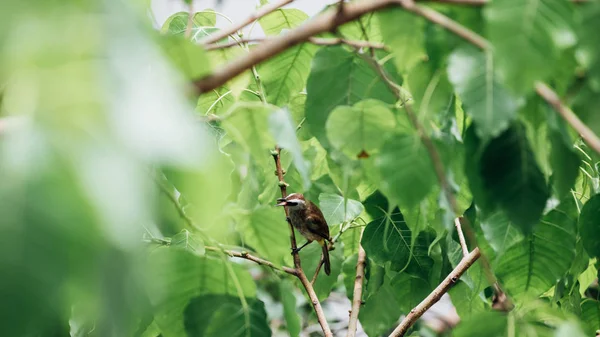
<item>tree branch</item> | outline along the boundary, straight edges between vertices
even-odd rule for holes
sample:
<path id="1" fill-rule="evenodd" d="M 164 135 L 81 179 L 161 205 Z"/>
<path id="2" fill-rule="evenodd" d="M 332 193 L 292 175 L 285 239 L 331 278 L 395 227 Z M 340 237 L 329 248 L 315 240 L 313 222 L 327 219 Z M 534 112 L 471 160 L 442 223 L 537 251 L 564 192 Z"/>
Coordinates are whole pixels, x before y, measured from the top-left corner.
<path id="1" fill-rule="evenodd" d="M 255 21 L 288 4 L 295 0 L 279 0 L 281 1 L 273 2 L 261 7 L 254 12 L 248 17 L 244 20 L 238 23 L 232 25 L 222 30 L 220 30 L 206 37 L 201 40 L 201 44 L 207 45 L 218 41 L 235 33 L 241 29 Z"/>
<path id="2" fill-rule="evenodd" d="M 292 268 L 286 267 L 284 266 L 280 268 L 269 261 L 252 255 L 246 252 L 239 252 L 230 250 L 222 249 L 218 247 L 206 246 L 205 249 L 210 251 L 223 252 L 229 256 L 232 257 L 240 258 L 255 262 L 256 264 L 267 266 L 273 269 L 285 272 L 292 275 L 296 276 L 296 270 Z"/>
<path id="3" fill-rule="evenodd" d="M 457 217 L 456 219 L 455 217 L 455 225 L 459 239 L 460 244 L 463 252 L 463 257 L 466 257 L 469 253 L 468 248 L 461 225 L 461 217 Z"/>
<path id="4" fill-rule="evenodd" d="M 325 38 L 311 37 L 306 40 L 312 44 L 325 46 L 345 44 L 353 47 L 364 48 L 368 48 L 388 50 L 390 49 L 382 43 L 358 40 L 349 40 L 338 38 Z M 272 38 L 249 38 L 229 42 L 221 44 L 211 44 L 204 47 L 207 50 L 212 50 L 216 49 L 227 48 L 237 46 L 241 43 L 245 43 L 256 42 L 263 43 L 266 41 L 272 40 Z"/>
<path id="5" fill-rule="evenodd" d="M 286 205 L 284 209 L 290 232 L 290 240 L 294 263 L 295 269 L 295 276 L 299 279 L 306 291 L 314 308 L 318 321 L 324 333 L 325 337 L 333 337 L 333 335 L 326 320 L 326 318 L 320 303 L 312 285 L 306 276 L 301 266 L 301 263 L 299 255 L 297 251 L 297 246 L 295 236 L 294 229 L 289 219 L 289 211 Z M 272 153 L 275 163 L 277 175 L 282 197 L 284 199 L 287 195 L 287 185 L 284 180 L 280 157 L 281 157 L 281 149 L 276 146 Z"/>
<path id="6" fill-rule="evenodd" d="M 356 269 L 356 274 L 353 293 L 352 304 L 348 326 L 348 330 L 347 337 L 355 337 L 357 328 L 358 316 L 362 302 L 362 297 L 363 285 L 365 274 L 366 257 L 366 253 L 360 244 L 359 246 L 358 257 Z"/>
<path id="7" fill-rule="evenodd" d="M 535 89 L 537 94 L 543 98 L 568 124 L 572 126 L 588 145 L 597 152 L 600 153 L 600 138 L 578 118 L 576 114 L 562 103 L 558 95 L 549 86 L 542 82 L 535 82 Z"/>
<path id="8" fill-rule="evenodd" d="M 472 252 L 462 259 L 460 263 L 456 267 L 422 302 L 413 309 L 410 312 L 402 321 L 398 327 L 397 326 L 389 336 L 390 337 L 402 337 L 408 330 L 433 304 L 437 303 L 442 296 L 444 294 L 456 283 L 463 274 L 480 256 L 479 248 L 475 248 Z"/>

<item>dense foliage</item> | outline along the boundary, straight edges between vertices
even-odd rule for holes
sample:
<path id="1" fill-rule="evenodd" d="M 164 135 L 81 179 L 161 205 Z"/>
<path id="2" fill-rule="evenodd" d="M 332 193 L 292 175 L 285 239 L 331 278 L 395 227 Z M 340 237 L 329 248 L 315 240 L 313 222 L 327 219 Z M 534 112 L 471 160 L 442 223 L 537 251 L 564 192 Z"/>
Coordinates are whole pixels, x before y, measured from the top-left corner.
<path id="1" fill-rule="evenodd" d="M 600 326 L 598 275 L 600 248 L 600 157 L 536 91 L 543 80 L 593 132 L 600 134 L 600 3 L 557 0 L 495 0 L 480 6 L 424 3 L 423 8 L 443 14 L 488 40 L 489 47 L 476 46 L 421 15 L 396 7 L 366 14 L 318 38 L 380 43 L 386 48 L 357 47 L 347 43 L 325 46 L 310 42 L 292 46 L 216 88 L 197 96 L 188 85 L 263 45 L 244 42 L 239 35 L 202 47 L 202 38 L 214 32 L 218 14 L 209 9 L 172 15 L 158 31 L 150 26 L 147 1 L 3 1 L 0 11 L 0 295 L 1 336 L 269 336 L 278 334 L 294 336 L 317 321 L 298 279 L 277 269 L 293 266 L 289 236 L 283 210 L 273 206 L 281 192 L 271 152 L 278 144 L 289 192 L 300 192 L 321 207 L 335 241 L 330 277 L 320 273 L 313 288 L 324 305 L 332 292 L 352 299 L 359 246 L 365 248 L 367 259 L 359 321 L 368 336 L 388 335 L 400 318 L 424 299 L 464 258 L 454 223 L 461 216 L 471 251 L 477 243 L 483 255 L 448 292 L 462 321 L 452 332 L 454 336 L 592 336 Z M 257 20 L 268 38 L 285 34 L 310 20 L 301 10 L 286 7 Z M 316 243 L 300 251 L 303 270 L 311 279 L 322 252 Z M 496 310 L 493 277 L 514 307 L 506 312 Z M 271 262 L 274 269 L 238 257 L 247 253 Z M 414 335 L 431 333 L 416 325 Z M 240 43 L 218 49 L 230 40 Z"/>

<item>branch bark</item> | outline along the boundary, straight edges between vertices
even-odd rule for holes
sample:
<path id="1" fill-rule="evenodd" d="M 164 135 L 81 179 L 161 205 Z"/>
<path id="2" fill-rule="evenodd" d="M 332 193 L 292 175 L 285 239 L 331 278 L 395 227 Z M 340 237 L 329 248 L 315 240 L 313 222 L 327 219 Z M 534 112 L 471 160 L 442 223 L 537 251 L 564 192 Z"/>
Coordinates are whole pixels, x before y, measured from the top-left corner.
<path id="1" fill-rule="evenodd" d="M 568 124 L 572 126 L 589 146 L 597 152 L 600 153 L 600 138 L 578 118 L 576 114 L 562 103 L 558 95 L 549 86 L 542 82 L 537 82 L 535 85 L 535 89 L 538 95 L 542 97 Z"/>
<path id="2" fill-rule="evenodd" d="M 294 230 L 289 218 L 289 209 L 284 205 L 284 209 L 290 232 L 290 239 L 295 269 L 295 275 L 300 280 L 308 295 L 315 311 L 319 323 L 324 333 L 325 337 L 334 337 L 329 327 L 323 310 L 317 296 L 311 283 L 306 276 L 301 266 L 301 261 L 298 253 Z M 283 172 L 280 159 L 281 155 L 281 149 L 277 146 L 272 153 L 275 163 L 277 175 L 282 197 L 284 199 L 287 195 L 287 185 L 284 180 L 283 176 Z"/>
<path id="3" fill-rule="evenodd" d="M 355 337 L 356 333 L 358 320 L 358 316 L 362 302 L 362 295 L 365 273 L 366 257 L 366 253 L 364 249 L 359 245 L 358 257 L 356 269 L 356 274 L 354 286 L 351 311 L 349 320 L 347 337 Z"/>
<path id="4" fill-rule="evenodd" d="M 479 248 L 475 248 L 471 253 L 464 257 L 454 270 L 418 305 L 413 309 L 410 312 L 402 321 L 398 327 L 388 336 L 391 337 L 402 337 L 408 330 L 433 304 L 437 303 L 442 296 L 444 294 L 453 286 L 464 273 L 480 256 Z"/>
<path id="5" fill-rule="evenodd" d="M 359 40 L 350 40 L 338 38 L 325 38 L 311 37 L 307 39 L 307 42 L 317 45 L 327 46 L 345 44 L 353 47 L 364 48 L 368 48 L 388 50 L 389 48 L 382 43 Z M 220 44 L 212 44 L 205 46 L 205 50 L 212 50 L 216 49 L 227 48 L 237 46 L 242 43 L 247 43 L 254 42 L 263 43 L 267 41 L 272 40 L 272 38 L 249 38 L 235 41 L 231 41 L 226 43 Z"/>
<path id="6" fill-rule="evenodd" d="M 456 219 L 455 217 L 455 225 L 459 239 L 460 244 L 463 252 L 463 257 L 466 257 L 469 253 L 464 234 L 462 230 L 461 221 L 461 217 L 457 217 Z"/>
<path id="7" fill-rule="evenodd" d="M 254 256 L 246 252 L 240 252 L 218 248 L 219 247 L 206 246 L 205 249 L 211 251 L 222 252 L 226 254 L 231 257 L 241 258 L 257 263 L 257 264 L 267 266 L 273 269 L 285 272 L 292 275 L 296 276 L 296 269 L 283 266 L 281 268 L 275 265 L 271 262 L 267 260 Z"/>

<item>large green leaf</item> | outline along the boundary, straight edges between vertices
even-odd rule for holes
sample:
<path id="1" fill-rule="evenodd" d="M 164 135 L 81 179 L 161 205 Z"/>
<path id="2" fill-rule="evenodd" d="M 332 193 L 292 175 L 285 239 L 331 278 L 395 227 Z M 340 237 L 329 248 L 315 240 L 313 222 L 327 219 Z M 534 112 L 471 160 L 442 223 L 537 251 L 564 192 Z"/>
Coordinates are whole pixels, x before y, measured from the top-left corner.
<path id="1" fill-rule="evenodd" d="M 484 312 L 474 315 L 467 319 L 463 319 L 461 322 L 453 332 L 453 336 L 460 337 L 469 337 L 483 335 L 493 337 L 505 336 L 505 332 L 507 328 L 507 315 L 494 311 Z"/>
<path id="2" fill-rule="evenodd" d="M 384 42 L 391 48 L 394 56 L 394 62 L 399 72 L 404 73 L 409 70 L 420 60 L 425 57 L 424 42 L 424 32 L 423 34 L 424 20 L 420 17 L 408 12 L 400 8 L 393 8 L 384 11 L 378 12 L 376 16 L 379 20 L 379 23 Z"/>
<path id="3" fill-rule="evenodd" d="M 271 206 L 265 206 L 254 210 L 249 216 L 243 218 L 237 227 L 244 243 L 254 249 L 260 256 L 265 258 L 277 265 L 281 265 L 284 261 L 291 262 L 289 235 L 289 229 L 284 220 L 284 214 L 282 210 Z"/>
<path id="4" fill-rule="evenodd" d="M 383 146 L 381 150 L 381 154 L 376 158 L 376 166 L 379 170 L 382 179 L 381 188 L 388 198 L 396 202 L 402 207 L 410 208 L 416 205 L 426 196 L 436 183 L 436 179 L 431 160 L 428 153 L 422 144 L 420 138 L 415 134 L 413 135 L 398 135 L 388 140 Z"/>
<path id="5" fill-rule="evenodd" d="M 497 254 L 502 255 L 507 249 L 523 240 L 523 236 L 517 227 L 514 226 L 503 212 L 498 211 L 488 215 L 485 219 L 481 219 L 480 225 L 486 239 Z"/>
<path id="6" fill-rule="evenodd" d="M 552 178 L 554 187 L 559 198 L 563 198 L 570 192 L 574 185 L 579 173 L 579 165 L 581 161 L 578 154 L 573 148 L 572 144 L 566 144 L 559 132 L 555 131 L 551 131 L 548 136 L 550 140 L 551 147 L 550 158 L 550 162 L 553 172 Z"/>
<path id="7" fill-rule="evenodd" d="M 351 158 L 367 155 L 378 151 L 381 146 L 384 142 L 386 137 L 395 127 L 395 118 L 393 114 L 386 105 L 379 101 L 371 99 L 367 99 L 356 103 L 353 107 L 345 106 L 338 106 L 330 114 L 326 124 L 326 128 L 328 139 L 333 147 L 340 150 Z"/>
<path id="8" fill-rule="evenodd" d="M 493 57 L 491 52 L 485 53 L 477 50 L 473 47 L 463 47 L 453 52 L 449 58 L 448 73 L 449 79 L 455 87 L 463 103 L 464 109 L 473 119 L 477 126 L 478 136 L 484 140 L 495 137 L 508 128 L 512 120 L 516 117 L 517 109 L 517 103 L 499 82 L 493 68 Z"/>
<path id="9" fill-rule="evenodd" d="M 319 204 L 325 218 L 329 226 L 334 226 L 346 221 L 351 221 L 360 215 L 364 209 L 363 205 L 359 201 L 348 199 L 336 194 L 323 193 L 319 195 Z"/>
<path id="10" fill-rule="evenodd" d="M 188 336 L 193 337 L 227 336 L 238 337 L 267 337 L 271 336 L 271 331 L 267 319 L 264 303 L 256 299 L 244 299 L 243 303 L 239 298 L 228 295 L 217 295 L 211 294 L 197 297 L 191 299 L 185 310 L 185 328 Z"/>
<path id="11" fill-rule="evenodd" d="M 581 211 L 579 219 L 579 228 L 583 244 L 588 254 L 592 257 L 600 257 L 600 193 L 590 198 Z"/>
<path id="12" fill-rule="evenodd" d="M 195 297 L 208 294 L 220 294 L 238 297 L 238 290 L 242 292 L 244 297 L 253 299 L 256 295 L 256 286 L 249 273 L 240 266 L 224 260 L 207 257 L 199 257 L 186 251 L 163 247 L 155 249 L 148 258 L 149 295 L 151 302 L 155 308 L 155 319 L 165 337 L 184 335 L 184 311 L 190 300 Z M 237 283 L 240 288 L 235 287 Z"/>
<path id="13" fill-rule="evenodd" d="M 192 42 L 187 40 L 180 36 L 160 36 L 160 45 L 162 48 L 164 53 L 170 58 L 173 63 L 184 76 L 189 79 L 195 79 L 203 77 L 211 73 L 210 60 L 206 52 L 201 47 L 196 45 Z"/>
<path id="14" fill-rule="evenodd" d="M 301 319 L 297 311 L 296 304 L 296 299 L 295 290 L 291 282 L 287 280 L 282 280 L 279 284 L 280 293 L 281 299 L 283 306 L 284 315 L 286 322 L 287 329 L 290 337 L 298 337 L 301 330 Z"/>
<path id="15" fill-rule="evenodd" d="M 308 15 L 299 9 L 278 9 L 267 15 L 262 17 L 258 21 L 266 35 L 277 35 L 281 33 L 285 30 L 289 30 L 298 26 L 308 19 Z"/>
<path id="16" fill-rule="evenodd" d="M 592 336 L 600 327 L 600 302 L 596 300 L 591 299 L 587 298 L 589 299 L 584 299 L 581 303 L 581 317 L 582 321 L 586 323 L 586 331 L 588 336 Z"/>
<path id="17" fill-rule="evenodd" d="M 305 109 L 306 121 L 312 133 L 324 146 L 328 148 L 328 141 L 325 129 L 326 122 L 331 111 L 339 105 L 351 105 L 366 98 L 374 98 L 387 103 L 395 103 L 395 97 L 387 86 L 379 79 L 378 75 L 359 55 L 348 51 L 340 46 L 321 48 L 316 54 L 313 60 L 311 72 L 307 81 L 307 97 Z"/>
<path id="18" fill-rule="evenodd" d="M 391 328 L 398 320 L 402 313 L 401 306 L 396 295 L 397 290 L 390 285 L 391 280 L 389 276 L 384 276 L 384 282 L 377 290 L 377 291 L 366 299 L 364 305 L 362 305 L 359 314 L 359 319 L 361 324 L 368 336 L 381 336 Z"/>
<path id="19" fill-rule="evenodd" d="M 409 312 L 428 296 L 432 289 L 432 288 L 427 279 L 415 275 L 411 275 L 407 273 L 400 273 L 390 280 L 390 284 L 393 289 L 400 308 L 405 313 Z"/>
<path id="20" fill-rule="evenodd" d="M 544 79 L 553 73 L 559 56 L 559 49 L 574 45 L 576 38 L 572 31 L 573 11 L 571 2 L 560 0 L 505 0 L 503 1 L 495 1 L 485 8 L 485 14 L 489 39 L 493 46 L 498 70 L 505 79 L 507 85 L 517 93 L 532 92 L 534 81 Z"/>
<path id="21" fill-rule="evenodd" d="M 575 256 L 576 230 L 576 212 L 574 203 L 568 199 L 544 216 L 541 220 L 525 238 L 521 243 L 511 246 L 499 259 L 494 269 L 502 284 L 512 296 L 518 296 L 528 293 L 536 296 L 542 294 L 553 286 L 557 280 L 564 276 L 569 269 Z"/>

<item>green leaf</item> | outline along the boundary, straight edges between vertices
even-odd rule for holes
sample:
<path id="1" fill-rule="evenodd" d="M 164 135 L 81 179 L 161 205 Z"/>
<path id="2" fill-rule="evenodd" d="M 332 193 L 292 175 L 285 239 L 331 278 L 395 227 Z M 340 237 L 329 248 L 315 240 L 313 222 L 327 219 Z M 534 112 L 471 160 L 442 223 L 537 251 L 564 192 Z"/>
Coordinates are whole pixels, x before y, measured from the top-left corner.
<path id="1" fill-rule="evenodd" d="M 275 141 L 269 132 L 265 132 L 268 128 L 268 117 L 273 112 L 273 108 L 260 104 L 241 103 L 235 107 L 227 117 L 222 122 L 221 126 L 227 132 L 229 136 L 253 156 L 256 161 L 266 166 L 272 167 L 269 151 L 273 148 Z"/>
<path id="2" fill-rule="evenodd" d="M 456 49 L 449 57 L 448 73 L 449 79 L 455 87 L 463 103 L 464 109 L 477 125 L 478 136 L 484 140 L 495 137 L 505 130 L 516 117 L 518 105 L 515 99 L 500 84 L 493 69 L 493 57 L 491 52 L 485 53 L 472 47 Z"/>
<path id="3" fill-rule="evenodd" d="M 579 165 L 581 161 L 578 154 L 573 148 L 572 144 L 567 145 L 563 139 L 563 137 L 558 131 L 551 131 L 548 136 L 550 139 L 551 148 L 550 157 L 550 163 L 553 173 L 552 178 L 554 187 L 559 198 L 563 198 L 570 192 L 574 185 L 579 173 Z"/>
<path id="4" fill-rule="evenodd" d="M 214 26 L 216 25 L 216 13 L 211 10 L 207 10 L 195 13 L 192 19 L 192 32 L 191 36 L 193 41 L 197 41 L 202 37 L 206 36 L 217 30 Z M 177 12 L 169 17 L 162 26 L 161 31 L 163 34 L 168 33 L 172 35 L 181 35 L 183 36 L 187 29 L 189 17 L 189 12 Z"/>
<path id="5" fill-rule="evenodd" d="M 578 13 L 581 19 L 579 26 L 578 36 L 580 41 L 576 55 L 578 61 L 589 70 L 585 77 L 589 77 L 590 87 L 596 92 L 600 91 L 600 36 L 596 32 L 600 30 L 600 22 L 598 18 L 600 15 L 600 4 L 596 1 L 585 3 L 577 6 Z"/>
<path id="6" fill-rule="evenodd" d="M 376 153 L 384 142 L 387 135 L 392 132 L 395 126 L 395 118 L 392 112 L 388 109 L 386 105 L 379 101 L 371 99 L 367 99 L 356 103 L 353 107 L 345 106 L 338 106 L 330 114 L 326 124 L 326 128 L 328 139 L 333 147 L 343 152 L 351 158 L 359 157 L 366 153 L 367 154 Z"/>
<path id="7" fill-rule="evenodd" d="M 296 135 L 296 128 L 289 112 L 285 109 L 280 109 L 269 115 L 268 119 L 269 125 L 269 129 L 275 140 L 278 146 L 288 151 L 292 155 L 294 166 L 302 178 L 304 191 L 305 190 L 309 189 L 311 184 L 310 175 L 309 163 L 304 159 L 301 146 Z"/>
<path id="8" fill-rule="evenodd" d="M 375 164 L 379 171 L 382 179 L 381 188 L 388 198 L 396 202 L 403 207 L 409 208 L 416 205 L 427 196 L 436 183 L 436 179 L 431 160 L 428 153 L 422 144 L 419 137 L 416 135 L 399 135 L 387 141 L 382 147 L 380 156 L 376 158 Z"/>
<path id="9" fill-rule="evenodd" d="M 458 337 L 487 336 L 496 337 L 505 336 L 505 332 L 507 328 L 507 315 L 497 311 L 491 311 L 489 312 L 484 312 L 474 315 L 467 319 L 463 319 L 453 332 L 453 336 Z"/>
<path id="10" fill-rule="evenodd" d="M 597 233 L 600 233 L 600 193 L 590 198 L 581 211 L 579 222 L 580 233 L 584 247 L 589 255 L 592 257 L 600 257 L 600 235 Z"/>
<path id="11" fill-rule="evenodd" d="M 317 50 L 317 46 L 307 43 L 292 47 L 261 64 L 259 68 L 259 71 L 266 95 L 267 102 L 271 103 L 278 106 L 282 106 L 289 103 L 292 97 L 302 91 L 305 87 L 313 57 Z"/>
<path id="12" fill-rule="evenodd" d="M 581 308 L 582 312 L 581 315 L 581 319 L 586 325 L 586 334 L 589 336 L 593 336 L 598 329 L 600 329 L 600 302 L 596 300 L 587 298 L 589 299 L 584 299 L 581 303 Z"/>
<path id="13" fill-rule="evenodd" d="M 342 269 L 343 281 L 346 291 L 346 295 L 351 302 L 353 299 L 353 295 L 354 287 L 356 276 L 356 271 L 358 256 L 356 252 L 345 259 L 342 265 Z M 363 290 L 365 285 L 365 281 L 362 282 Z"/>
<path id="14" fill-rule="evenodd" d="M 480 225 L 486 239 L 494 250 L 500 257 L 507 249 L 523 240 L 523 236 L 517 227 L 513 225 L 504 213 L 498 211 L 488 215 L 485 219 L 481 219 Z"/>
<path id="15" fill-rule="evenodd" d="M 484 297 L 480 294 L 474 292 L 465 282 L 459 282 L 448 291 L 453 304 L 459 316 L 464 319 L 469 319 L 473 315 L 483 312 L 486 308 L 486 302 Z"/>
<path id="16" fill-rule="evenodd" d="M 319 204 L 325 218 L 329 226 L 334 226 L 346 221 L 351 221 L 360 215 L 364 209 L 363 205 L 359 201 L 348 199 L 336 194 L 323 193 L 319 195 Z"/>
<path id="17" fill-rule="evenodd" d="M 203 242 L 197 238 L 190 232 L 186 229 L 183 229 L 181 232 L 172 237 L 170 245 L 171 247 L 178 248 L 189 251 L 198 255 L 205 255 L 205 247 Z"/>
<path id="18" fill-rule="evenodd" d="M 161 36 L 159 41 L 164 53 L 187 79 L 194 79 L 201 78 L 211 73 L 211 63 L 205 51 L 199 46 L 179 36 Z"/>
<path id="19" fill-rule="evenodd" d="M 165 336 L 184 336 L 184 311 L 190 300 L 195 297 L 208 294 L 216 294 L 238 296 L 238 289 L 235 284 L 240 285 L 240 290 L 246 298 L 256 298 L 256 286 L 251 276 L 242 266 L 232 263 L 228 266 L 225 264 L 231 262 L 207 257 L 199 257 L 189 252 L 166 247 L 162 247 L 154 250 L 149 257 L 148 275 L 149 285 L 148 293 L 152 304 L 155 308 L 155 319 Z"/>
<path id="20" fill-rule="evenodd" d="M 427 279 L 417 276 L 411 275 L 407 273 L 400 273 L 390 280 L 390 286 L 394 289 L 394 293 L 402 311 L 406 313 L 410 312 L 415 307 L 428 296 L 432 289 L 432 288 Z"/>
<path id="21" fill-rule="evenodd" d="M 298 9 L 278 9 L 267 15 L 262 17 L 258 21 L 266 35 L 279 35 L 282 31 L 291 29 L 297 27 L 309 18 L 307 14 Z"/>
<path id="22" fill-rule="evenodd" d="M 509 220 L 525 233 L 530 232 L 533 226 L 540 218 L 549 196 L 549 192 L 543 174 L 538 167 L 525 134 L 525 127 L 520 124 L 516 124 L 491 141 L 483 151 L 479 165 L 482 183 L 488 198 L 499 206 L 506 214 Z"/>
<path id="23" fill-rule="evenodd" d="M 266 337 L 271 336 L 271 332 L 268 322 L 264 304 L 262 301 L 254 299 L 244 299 L 243 304 L 239 298 L 227 295 L 214 295 L 205 295 L 194 298 L 190 301 L 185 310 L 185 325 L 187 336 L 200 337 L 207 336 L 258 337 Z"/>
<path id="24" fill-rule="evenodd" d="M 493 46 L 498 70 L 505 80 L 506 84 L 517 93 L 532 92 L 534 80 L 543 80 L 553 73 L 559 56 L 559 49 L 575 45 L 576 38 L 572 30 L 572 3 L 561 0 L 505 0 L 503 1 L 495 1 L 485 8 L 484 12 L 487 22 L 488 37 Z"/>
<path id="25" fill-rule="evenodd" d="M 396 289 L 390 285 L 390 280 L 389 276 L 385 276 L 385 282 L 378 288 L 376 292 L 366 299 L 364 305 L 362 305 L 359 314 L 359 320 L 361 324 L 368 336 L 381 336 L 391 328 L 398 320 L 402 313 L 401 306 L 396 296 Z"/>
<path id="26" fill-rule="evenodd" d="M 326 275 L 322 268 L 313 286 L 318 297 L 321 301 L 327 298 L 335 285 L 342 268 L 342 262 L 344 261 L 343 252 L 343 245 L 336 243 L 335 248 L 329 252 L 331 265 L 331 271 L 330 275 Z M 312 280 L 317 267 L 320 262 L 322 254 L 322 247 L 317 243 L 313 242 L 300 251 L 300 255 L 302 263 L 302 267 L 307 277 Z M 297 235 L 299 245 L 302 241 L 301 236 Z"/>
<path id="27" fill-rule="evenodd" d="M 395 97 L 389 89 L 379 78 L 376 72 L 359 56 L 355 53 L 350 52 L 340 46 L 320 48 L 313 59 L 311 71 L 306 84 L 307 96 L 305 109 L 306 121 L 312 134 L 327 148 L 329 145 L 325 130 L 326 122 L 331 111 L 339 105 L 351 105 L 366 98 L 373 98 L 390 104 L 395 102 Z"/>
<path id="28" fill-rule="evenodd" d="M 420 17 L 408 12 L 400 8 L 391 8 L 377 13 L 377 15 L 384 43 L 391 48 L 394 56 L 394 63 L 399 71 L 403 73 L 409 70 L 417 63 L 426 56 L 424 48 L 424 32 L 423 34 L 424 20 Z"/>
<path id="29" fill-rule="evenodd" d="M 575 256 L 576 238 L 576 212 L 573 202 L 568 199 L 544 216 L 541 220 L 525 238 L 520 244 L 516 244 L 507 249 L 505 253 L 500 258 L 494 269 L 501 283 L 511 295 L 518 296 L 527 293 L 537 296 L 551 288 L 557 280 L 564 276 L 569 269 Z"/>
<path id="30" fill-rule="evenodd" d="M 286 323 L 287 330 L 290 336 L 291 337 L 298 337 L 301 330 L 301 319 L 297 310 L 296 304 L 295 289 L 292 284 L 292 283 L 287 280 L 282 280 L 279 284 L 280 293 L 281 299 L 283 306 L 284 315 Z"/>
<path id="31" fill-rule="evenodd" d="M 265 206 L 254 210 L 249 216 L 243 218 L 238 225 L 238 229 L 244 243 L 252 248 L 261 256 L 277 265 L 281 265 L 285 261 L 291 262 L 289 246 L 289 230 L 285 223 L 285 215 L 281 209 L 270 206 Z"/>

